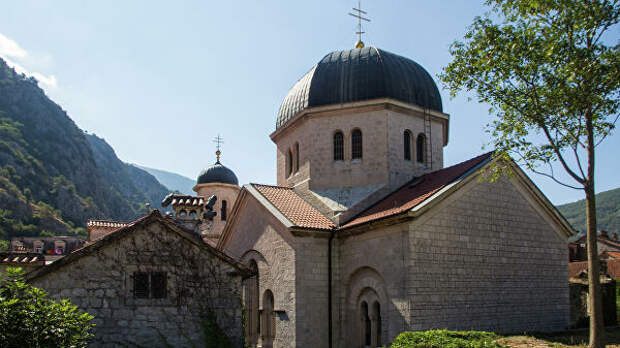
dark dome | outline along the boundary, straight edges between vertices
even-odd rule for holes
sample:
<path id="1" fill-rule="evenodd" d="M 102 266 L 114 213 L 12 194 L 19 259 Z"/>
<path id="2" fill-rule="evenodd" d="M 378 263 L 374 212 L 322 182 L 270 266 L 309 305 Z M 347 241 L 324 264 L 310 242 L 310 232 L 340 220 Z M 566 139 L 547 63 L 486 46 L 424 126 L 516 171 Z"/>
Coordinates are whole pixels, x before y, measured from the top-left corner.
<path id="1" fill-rule="evenodd" d="M 198 177 L 197 184 L 216 183 L 222 183 L 229 184 L 238 185 L 238 181 L 237 177 L 233 171 L 228 168 L 224 166 L 218 161 L 214 165 L 207 168 L 202 171 Z"/>
<path id="2" fill-rule="evenodd" d="M 430 75 L 422 66 L 407 58 L 371 46 L 359 49 L 355 49 L 333 52 L 327 55 L 294 85 L 282 103 L 277 120 L 276 128 L 280 127 L 301 110 L 311 107 L 352 102 L 382 98 L 390 98 L 436 111 L 442 112 L 442 103 L 438 88 Z"/>

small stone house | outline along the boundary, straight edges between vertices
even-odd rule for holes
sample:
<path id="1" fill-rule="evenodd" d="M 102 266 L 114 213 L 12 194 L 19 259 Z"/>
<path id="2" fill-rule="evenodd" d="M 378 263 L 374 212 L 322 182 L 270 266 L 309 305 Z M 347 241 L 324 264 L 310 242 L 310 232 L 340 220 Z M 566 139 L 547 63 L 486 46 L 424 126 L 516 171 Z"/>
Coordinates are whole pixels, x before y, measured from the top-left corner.
<path id="1" fill-rule="evenodd" d="M 93 346 L 137 345 L 144 346 L 163 346 L 165 341 L 176 347 L 191 346 L 201 346 L 207 332 L 203 329 L 206 318 L 213 318 L 235 347 L 243 347 L 241 286 L 243 278 L 251 274 L 247 268 L 206 243 L 196 234 L 179 226 L 174 220 L 164 217 L 156 210 L 146 216 L 107 234 L 84 247 L 47 266 L 27 274 L 27 278 L 33 285 L 47 290 L 51 298 L 60 299 L 68 298 L 83 310 L 93 315 L 95 324 Z"/>

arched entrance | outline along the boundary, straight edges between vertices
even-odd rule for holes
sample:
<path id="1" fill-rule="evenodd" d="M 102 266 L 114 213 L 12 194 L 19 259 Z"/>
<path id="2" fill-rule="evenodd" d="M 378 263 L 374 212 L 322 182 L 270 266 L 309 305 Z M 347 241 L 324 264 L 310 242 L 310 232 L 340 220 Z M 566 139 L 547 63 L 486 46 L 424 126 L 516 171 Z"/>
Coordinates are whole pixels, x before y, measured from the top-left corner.
<path id="1" fill-rule="evenodd" d="M 249 267 L 256 275 L 245 280 L 245 289 L 246 315 L 245 331 L 246 339 L 246 343 L 251 347 L 255 347 L 258 342 L 258 337 L 260 332 L 259 309 L 259 279 L 257 263 L 253 260 L 250 260 Z"/>
<path id="2" fill-rule="evenodd" d="M 272 348 L 274 339 L 275 338 L 276 328 L 274 312 L 274 299 L 273 294 L 270 290 L 266 290 L 263 295 L 263 301 L 262 318 L 260 327 L 261 331 L 261 342 L 263 348 Z"/>
<path id="3" fill-rule="evenodd" d="M 361 348 L 372 348 L 381 347 L 381 333 L 382 329 L 381 320 L 381 306 L 379 302 L 378 297 L 375 291 L 369 288 L 365 288 L 359 298 L 358 304 L 359 326 L 359 342 L 358 346 Z"/>

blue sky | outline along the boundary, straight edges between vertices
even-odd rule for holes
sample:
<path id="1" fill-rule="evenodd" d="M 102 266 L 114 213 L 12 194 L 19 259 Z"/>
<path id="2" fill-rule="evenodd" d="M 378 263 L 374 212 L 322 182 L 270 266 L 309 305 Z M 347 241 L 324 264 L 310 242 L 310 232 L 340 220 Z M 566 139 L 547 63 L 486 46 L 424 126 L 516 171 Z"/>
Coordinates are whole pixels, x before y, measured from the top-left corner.
<path id="1" fill-rule="evenodd" d="M 267 136 L 275 129 L 275 119 L 281 102 L 290 87 L 328 52 L 352 48 L 355 41 L 356 21 L 346 14 L 357 2 L 348 0 L 280 1 L 64 1 L 21 0 L 3 3 L 0 13 L 0 55 L 24 71 L 38 78 L 47 94 L 65 109 L 79 127 L 106 139 L 124 161 L 175 172 L 192 178 L 215 160 L 213 138 L 219 133 L 224 139 L 222 162 L 236 172 L 241 182 L 275 183 L 275 146 Z M 409 0 L 393 1 L 365 0 L 362 5 L 373 21 L 366 26 L 365 42 L 417 61 L 435 77 L 450 60 L 448 49 L 451 42 L 462 36 L 474 17 L 485 12 L 482 1 L 467 0 L 433 1 Z M 450 141 L 445 150 L 445 165 L 454 164 L 479 154 L 489 139 L 483 128 L 492 119 L 486 106 L 467 100 L 466 94 L 453 99 L 442 89 L 444 111 L 451 115 Z M 620 136 L 614 135 L 598 148 L 597 192 L 618 187 Z M 540 176 L 531 176 L 555 204 L 583 198 L 583 193 L 562 187 Z"/>

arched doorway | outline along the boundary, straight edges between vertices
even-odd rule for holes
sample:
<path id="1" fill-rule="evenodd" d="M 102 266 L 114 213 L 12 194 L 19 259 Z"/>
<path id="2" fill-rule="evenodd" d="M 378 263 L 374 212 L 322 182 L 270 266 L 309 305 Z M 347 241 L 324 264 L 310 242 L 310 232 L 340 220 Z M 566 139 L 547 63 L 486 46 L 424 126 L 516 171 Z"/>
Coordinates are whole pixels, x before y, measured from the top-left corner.
<path id="1" fill-rule="evenodd" d="M 260 331 L 259 308 L 259 283 L 258 266 L 254 260 L 250 260 L 249 267 L 256 275 L 245 280 L 246 318 L 245 328 L 246 342 L 250 347 L 255 347 L 257 344 Z"/>
<path id="2" fill-rule="evenodd" d="M 274 339 L 275 338 L 276 328 L 274 313 L 274 299 L 273 294 L 270 290 L 266 290 L 263 296 L 263 303 L 261 329 L 261 342 L 263 348 L 272 348 Z"/>

